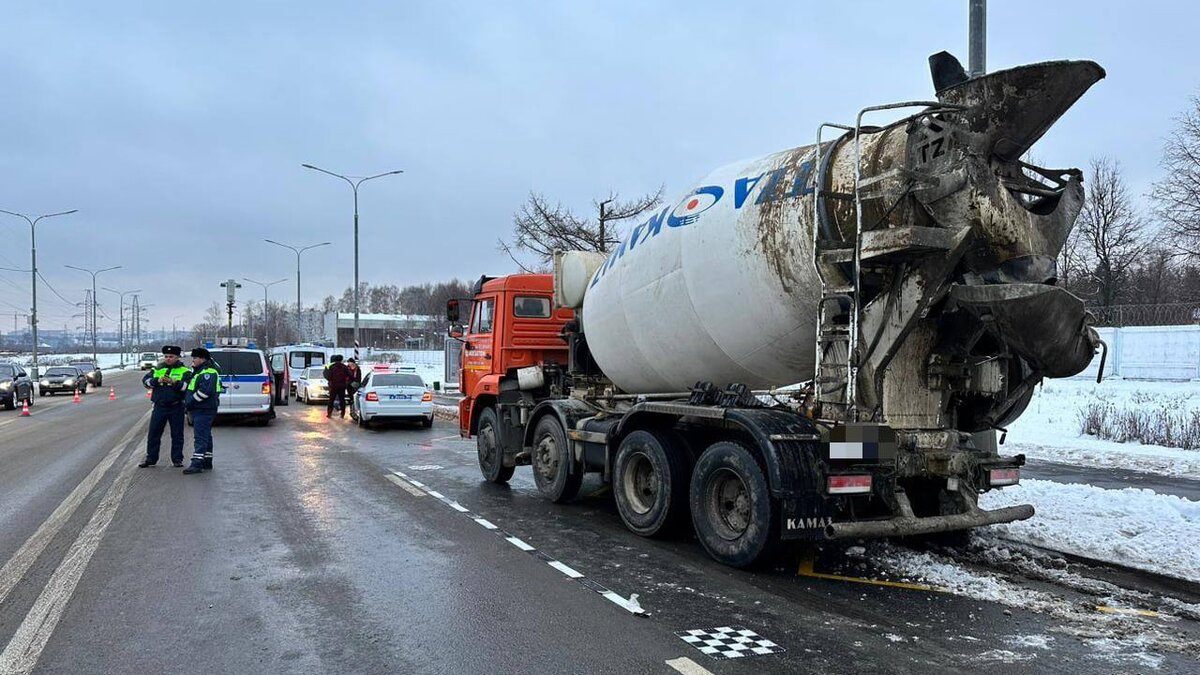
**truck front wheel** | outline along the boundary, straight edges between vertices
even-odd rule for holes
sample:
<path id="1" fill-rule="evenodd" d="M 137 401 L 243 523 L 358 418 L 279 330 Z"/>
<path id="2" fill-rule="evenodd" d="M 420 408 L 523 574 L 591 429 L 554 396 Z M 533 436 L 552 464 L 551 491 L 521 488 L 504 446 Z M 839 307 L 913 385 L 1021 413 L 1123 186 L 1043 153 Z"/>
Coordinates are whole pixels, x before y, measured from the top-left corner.
<path id="1" fill-rule="evenodd" d="M 638 430 L 631 433 L 621 442 L 615 462 L 613 487 L 615 500 L 621 519 L 629 530 L 641 536 L 654 536 L 672 531 L 687 511 L 691 462 L 684 442 L 675 432 Z"/>
<path id="2" fill-rule="evenodd" d="M 493 408 L 487 407 L 480 412 L 476 435 L 479 466 L 484 477 L 488 482 L 499 484 L 507 483 L 513 474 L 515 467 L 503 467 L 503 449 L 500 439 L 497 416 Z"/>
<path id="3" fill-rule="evenodd" d="M 582 479 L 582 469 L 571 470 L 572 455 L 565 433 L 557 418 L 552 415 L 546 415 L 541 418 L 536 425 L 533 437 L 531 463 L 536 484 L 540 492 L 547 498 L 556 503 L 561 503 L 574 499 L 580 490 Z"/>
<path id="4" fill-rule="evenodd" d="M 698 460 L 691 479 L 690 504 L 693 522 L 698 538 L 711 557 L 721 563 L 740 568 L 753 564 L 767 551 L 772 538 L 772 505 L 767 482 L 760 467 L 751 452 L 738 442 L 722 441 L 709 446 Z"/>

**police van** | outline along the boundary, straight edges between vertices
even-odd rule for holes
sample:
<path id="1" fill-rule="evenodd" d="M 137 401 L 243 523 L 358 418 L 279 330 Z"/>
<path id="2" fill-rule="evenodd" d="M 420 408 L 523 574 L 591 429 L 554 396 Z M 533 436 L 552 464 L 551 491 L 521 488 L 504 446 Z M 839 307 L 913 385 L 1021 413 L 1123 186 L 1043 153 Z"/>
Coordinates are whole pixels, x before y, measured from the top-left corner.
<path id="1" fill-rule="evenodd" d="M 262 426 L 267 426 L 275 416 L 275 382 L 267 357 L 254 343 L 245 338 L 235 338 L 217 343 L 211 341 L 204 344 L 210 352 L 210 357 L 219 373 L 222 388 L 217 413 L 219 417 L 236 416 L 250 418 Z"/>

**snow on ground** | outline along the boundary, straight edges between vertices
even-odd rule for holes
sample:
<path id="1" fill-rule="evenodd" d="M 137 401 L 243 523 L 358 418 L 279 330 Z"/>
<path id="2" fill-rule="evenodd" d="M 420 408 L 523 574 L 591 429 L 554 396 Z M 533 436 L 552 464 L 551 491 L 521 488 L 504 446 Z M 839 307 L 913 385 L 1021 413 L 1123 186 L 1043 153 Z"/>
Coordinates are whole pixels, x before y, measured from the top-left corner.
<path id="1" fill-rule="evenodd" d="M 1065 484 L 1039 480 L 1024 480 L 1020 485 L 982 495 L 981 506 L 990 509 L 1025 503 L 1032 503 L 1037 510 L 1033 518 L 995 526 L 988 530 L 1006 539 L 1185 579 L 1200 583 L 1200 502 L 1138 488 L 1110 490 L 1087 485 Z"/>
<path id="2" fill-rule="evenodd" d="M 1107 379 L 1099 384 L 1087 379 L 1048 380 L 1038 389 L 1025 413 L 1009 426 L 1006 443 L 1001 449 L 1002 454 L 1025 453 L 1029 458 L 1086 466 L 1124 469 L 1166 475 L 1200 479 L 1200 451 L 1134 443 L 1121 443 L 1080 434 L 1080 412 L 1092 403 L 1111 403 L 1120 407 L 1134 407 L 1172 405 L 1182 412 L 1200 409 L 1200 382 L 1155 382 Z"/>
<path id="3" fill-rule="evenodd" d="M 39 353 L 39 367 L 46 367 L 56 365 L 64 365 L 74 361 L 92 361 L 92 353 L 57 354 Z M 120 369 L 121 354 L 97 354 L 97 361 L 102 370 Z M 18 363 L 27 368 L 32 365 L 32 354 L 20 354 L 4 360 Z M 136 356 L 127 354 L 126 359 L 127 365 L 131 363 L 136 366 Z"/>

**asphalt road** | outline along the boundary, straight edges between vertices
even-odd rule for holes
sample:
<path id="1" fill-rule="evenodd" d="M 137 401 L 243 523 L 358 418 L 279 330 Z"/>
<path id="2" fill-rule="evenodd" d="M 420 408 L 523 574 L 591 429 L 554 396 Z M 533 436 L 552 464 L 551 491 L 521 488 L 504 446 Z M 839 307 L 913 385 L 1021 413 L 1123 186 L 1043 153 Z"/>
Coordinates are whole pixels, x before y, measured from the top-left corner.
<path id="1" fill-rule="evenodd" d="M 1066 607 L 1084 608 L 1069 617 L 1045 607 L 1022 609 L 948 593 L 874 583 L 871 575 L 849 580 L 797 574 L 804 552 L 782 558 L 774 567 L 749 573 L 711 563 L 692 539 L 644 540 L 622 529 L 608 492 L 592 480 L 578 502 L 557 507 L 539 498 L 525 467 L 507 488 L 482 483 L 475 465 L 474 446 L 443 421 L 428 430 L 403 425 L 365 432 L 346 420 L 325 420 L 323 408 L 291 405 L 267 428 L 225 424 L 215 428 L 214 472 L 185 477 L 164 458 L 155 468 L 139 469 L 148 407 L 134 373 L 107 376 L 119 398 L 107 401 L 107 386 L 75 406 L 68 397 L 37 400 L 31 418 L 0 414 L 0 673 L 707 673 L 820 672 L 881 673 L 1133 672 L 1150 662 L 1158 672 L 1195 672 L 1189 649 L 1148 643 L 1139 631 L 1157 631 L 1159 619 L 1131 619 L 1113 639 L 1134 645 L 1112 656 L 1098 655 L 1094 635 L 1110 624 L 1077 589 L 1053 588 Z M 704 654 L 677 633 L 720 628 L 754 631 L 770 653 L 720 661 Z M 1195 621 L 1177 618 L 1163 629 L 1173 635 L 1195 635 Z M 842 550 L 817 555 L 817 572 Z"/>

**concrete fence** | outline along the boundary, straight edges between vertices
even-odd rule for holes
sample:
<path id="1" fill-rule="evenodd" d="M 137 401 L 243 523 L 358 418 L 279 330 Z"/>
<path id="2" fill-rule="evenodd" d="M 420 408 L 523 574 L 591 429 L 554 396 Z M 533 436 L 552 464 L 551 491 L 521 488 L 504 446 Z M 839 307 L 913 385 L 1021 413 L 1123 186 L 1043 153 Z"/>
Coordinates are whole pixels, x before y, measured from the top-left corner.
<path id="1" fill-rule="evenodd" d="M 1108 358 L 1105 367 L 1105 377 L 1146 380 L 1173 380 L 1177 381 L 1200 380 L 1200 325 L 1107 327 L 1096 329 L 1108 346 Z M 1087 369 L 1075 377 L 1095 379 L 1101 357 L 1098 353 Z"/>

